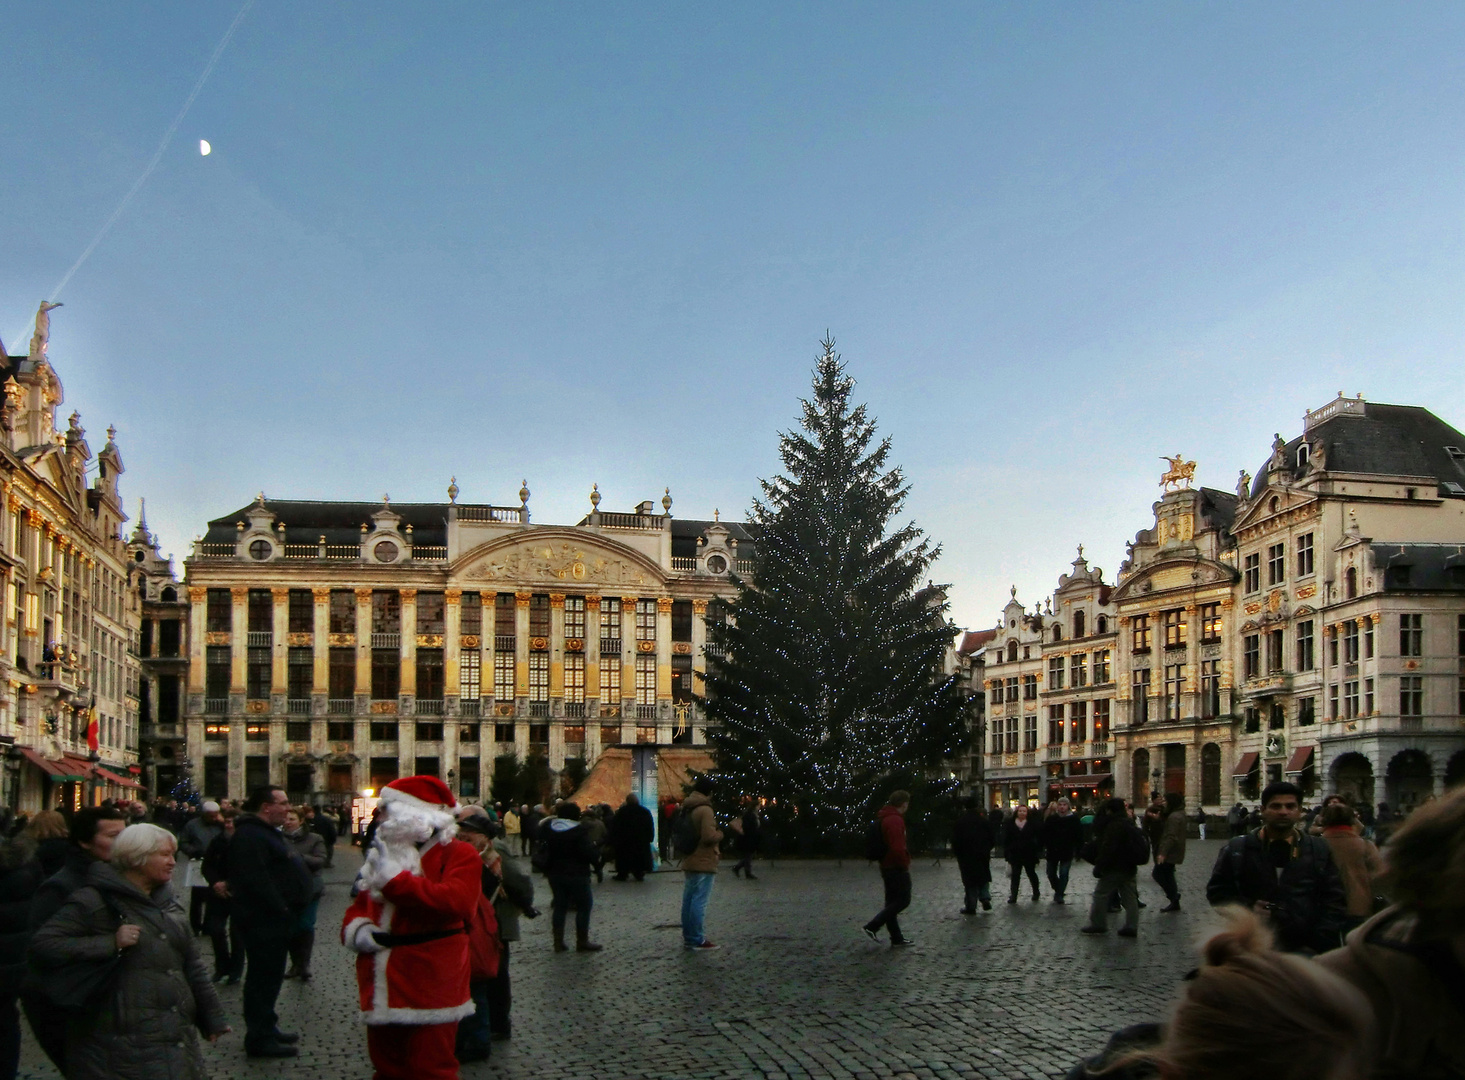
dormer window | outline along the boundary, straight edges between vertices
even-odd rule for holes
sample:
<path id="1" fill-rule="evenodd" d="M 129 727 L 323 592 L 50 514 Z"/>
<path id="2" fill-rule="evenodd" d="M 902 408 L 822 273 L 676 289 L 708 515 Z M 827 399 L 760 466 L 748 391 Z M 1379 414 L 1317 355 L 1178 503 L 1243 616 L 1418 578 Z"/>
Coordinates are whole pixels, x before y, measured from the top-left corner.
<path id="1" fill-rule="evenodd" d="M 134 554 L 134 561 L 139 564 L 144 562 L 145 558 L 145 552 L 142 550 L 137 550 Z"/>
<path id="2" fill-rule="evenodd" d="M 706 566 L 709 573 L 720 575 L 726 573 L 728 567 L 727 560 L 721 554 L 713 554 L 706 559 Z"/>
<path id="3" fill-rule="evenodd" d="M 1310 457 L 1310 448 L 1308 444 L 1304 442 L 1297 447 L 1296 454 L 1296 464 L 1299 469 L 1303 468 L 1309 463 Z"/>
<path id="4" fill-rule="evenodd" d="M 249 556 L 256 561 L 267 561 L 271 557 L 273 550 L 273 546 L 268 540 L 260 539 L 256 539 L 250 543 L 248 550 Z"/>
<path id="5" fill-rule="evenodd" d="M 382 541 L 373 548 L 373 556 L 379 563 L 390 563 L 396 561 L 399 553 L 398 545 L 391 541 Z"/>

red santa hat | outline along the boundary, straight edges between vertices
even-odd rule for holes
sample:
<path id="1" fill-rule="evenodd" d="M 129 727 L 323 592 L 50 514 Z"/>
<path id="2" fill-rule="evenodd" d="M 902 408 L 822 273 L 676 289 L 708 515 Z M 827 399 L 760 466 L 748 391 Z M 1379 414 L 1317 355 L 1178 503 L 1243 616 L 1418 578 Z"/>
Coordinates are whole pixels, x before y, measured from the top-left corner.
<path id="1" fill-rule="evenodd" d="M 450 811 L 457 805 L 454 795 L 444 782 L 436 776 L 419 775 L 395 780 L 381 790 L 380 798 L 383 803 L 398 803 L 421 810 Z"/>

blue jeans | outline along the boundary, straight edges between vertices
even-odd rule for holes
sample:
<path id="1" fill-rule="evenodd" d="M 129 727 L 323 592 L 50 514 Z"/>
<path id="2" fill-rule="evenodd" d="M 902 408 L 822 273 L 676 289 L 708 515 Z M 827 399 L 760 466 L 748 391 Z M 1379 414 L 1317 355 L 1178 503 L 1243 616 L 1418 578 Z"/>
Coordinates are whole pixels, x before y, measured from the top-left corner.
<path id="1" fill-rule="evenodd" d="M 699 946 L 705 941 L 704 930 L 705 911 L 716 874 L 711 872 L 685 871 L 681 917 L 684 945 L 689 948 Z"/>
<path id="2" fill-rule="evenodd" d="M 1068 884 L 1071 866 L 1071 860 L 1057 860 L 1050 858 L 1046 860 L 1046 875 L 1057 899 L 1063 899 Z"/>

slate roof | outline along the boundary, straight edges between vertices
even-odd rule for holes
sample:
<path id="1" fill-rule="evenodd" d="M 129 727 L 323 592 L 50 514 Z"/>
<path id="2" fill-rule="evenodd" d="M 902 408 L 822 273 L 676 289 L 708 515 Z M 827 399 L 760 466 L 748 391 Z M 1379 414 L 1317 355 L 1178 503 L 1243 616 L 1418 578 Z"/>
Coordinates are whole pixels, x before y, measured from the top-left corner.
<path id="1" fill-rule="evenodd" d="M 1386 592 L 1465 592 L 1465 546 L 1458 544 L 1419 543 L 1403 544 L 1373 541 L 1372 552 L 1375 565 L 1384 571 L 1384 587 Z"/>
<path id="2" fill-rule="evenodd" d="M 1327 471 L 1385 476 L 1428 476 L 1441 485 L 1447 482 L 1465 486 L 1465 435 L 1422 407 L 1366 403 L 1363 415 L 1340 413 L 1310 428 L 1305 434 L 1287 442 L 1284 451 L 1288 474 L 1295 480 L 1303 477 L 1308 467 L 1297 468 L 1296 451 L 1303 442 L 1323 446 Z M 1265 490 L 1268 457 L 1257 471 L 1252 487 L 1253 498 Z M 1441 487 L 1438 494 L 1447 497 L 1465 497 L 1465 492 L 1451 492 Z M 1453 446 L 1462 452 L 1458 458 L 1445 449 Z"/>
<path id="3" fill-rule="evenodd" d="M 995 628 L 981 631 L 965 631 L 956 650 L 959 654 L 969 656 L 994 641 L 998 632 Z"/>

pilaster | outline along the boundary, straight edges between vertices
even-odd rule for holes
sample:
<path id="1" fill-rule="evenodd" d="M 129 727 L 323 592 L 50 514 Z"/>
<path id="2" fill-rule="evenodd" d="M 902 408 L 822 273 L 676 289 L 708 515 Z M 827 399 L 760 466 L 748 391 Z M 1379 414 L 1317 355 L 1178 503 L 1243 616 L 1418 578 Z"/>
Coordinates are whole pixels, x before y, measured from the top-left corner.
<path id="1" fill-rule="evenodd" d="M 416 672 L 415 668 L 417 633 L 417 590 L 413 588 L 404 588 L 399 591 L 401 602 L 401 620 L 402 632 L 400 636 L 401 652 L 400 695 L 405 696 L 416 696 L 415 678 Z"/>
<path id="2" fill-rule="evenodd" d="M 444 593 L 445 632 L 444 637 L 444 697 L 455 700 L 460 696 L 461 672 L 461 599 L 462 593 L 460 589 L 447 589 Z"/>
<path id="3" fill-rule="evenodd" d="M 565 593 L 550 593 L 551 624 L 550 629 L 550 655 L 549 694 L 553 712 L 562 714 L 562 709 L 554 708 L 555 702 L 562 702 L 564 697 L 564 619 Z"/>
<path id="4" fill-rule="evenodd" d="M 372 590 L 368 588 L 358 588 L 354 590 L 356 600 L 356 689 L 358 714 L 366 714 L 365 700 L 369 700 L 371 689 L 371 616 Z"/>
<path id="5" fill-rule="evenodd" d="M 206 598 L 208 589 L 189 585 L 188 594 L 190 604 L 188 640 L 188 655 L 189 661 L 187 683 L 189 694 L 202 695 L 205 689 Z M 202 759 L 190 747 L 190 756 L 195 760 Z"/>
<path id="6" fill-rule="evenodd" d="M 313 695 L 327 695 L 329 687 L 329 604 L 330 590 L 326 588 L 316 588 L 312 590 L 313 602 L 313 654 L 312 691 Z M 320 711 L 321 707 L 317 707 L 312 711 Z"/>
<path id="7" fill-rule="evenodd" d="M 248 639 L 247 603 L 248 589 L 243 587 L 235 587 L 230 589 L 232 606 L 231 625 L 231 693 L 243 693 L 246 687 L 247 643 Z"/>

